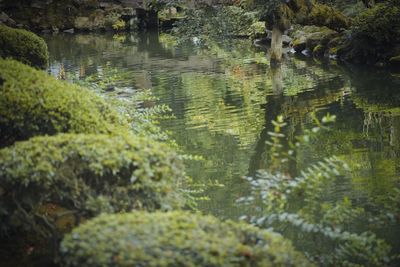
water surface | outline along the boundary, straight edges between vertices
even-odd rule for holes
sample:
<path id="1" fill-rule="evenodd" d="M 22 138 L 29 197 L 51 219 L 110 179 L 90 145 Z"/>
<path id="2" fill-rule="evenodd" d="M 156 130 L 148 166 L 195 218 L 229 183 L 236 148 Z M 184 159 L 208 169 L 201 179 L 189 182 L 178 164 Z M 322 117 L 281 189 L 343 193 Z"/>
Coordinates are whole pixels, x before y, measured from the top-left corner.
<path id="1" fill-rule="evenodd" d="M 121 98 L 129 98 L 136 92 L 150 89 L 160 102 L 169 105 L 175 118 L 162 121 L 161 127 L 168 131 L 186 153 L 201 156 L 205 159 L 187 163 L 187 172 L 195 181 L 205 183 L 216 181 L 225 187 L 210 187 L 206 193 L 210 200 L 199 204 L 199 209 L 222 218 L 238 219 L 241 215 L 257 213 L 257 209 L 236 204 L 237 199 L 249 193 L 248 183 L 241 177 L 255 175 L 257 170 L 268 168 L 268 148 L 265 142 L 269 140 L 268 132 L 273 130 L 272 120 L 282 114 L 287 124 L 283 132 L 289 140 L 293 140 L 307 129 L 314 127 L 313 114 L 321 117 L 328 112 L 337 116 L 337 120 L 329 133 L 323 134 L 297 155 L 297 161 L 288 175 L 295 176 L 307 166 L 329 155 L 337 155 L 350 165 L 352 179 L 337 183 L 333 192 L 327 192 L 333 202 L 343 197 L 348 198 L 356 205 L 379 210 L 389 203 L 388 196 L 393 195 L 400 181 L 400 75 L 389 71 L 342 65 L 288 56 L 280 69 L 272 70 L 269 65 L 265 48 L 256 48 L 247 40 L 232 40 L 200 46 L 191 44 L 176 46 L 167 36 L 154 33 L 147 34 L 115 36 L 109 35 L 64 35 L 46 36 L 51 58 L 50 73 L 60 78 L 82 80 L 95 75 L 106 78 L 113 74 L 116 78 L 110 82 L 110 91 L 117 91 Z M 400 236 L 398 218 L 384 229 L 378 230 L 385 236 Z M 398 241 L 394 240 L 391 245 L 396 246 Z"/>

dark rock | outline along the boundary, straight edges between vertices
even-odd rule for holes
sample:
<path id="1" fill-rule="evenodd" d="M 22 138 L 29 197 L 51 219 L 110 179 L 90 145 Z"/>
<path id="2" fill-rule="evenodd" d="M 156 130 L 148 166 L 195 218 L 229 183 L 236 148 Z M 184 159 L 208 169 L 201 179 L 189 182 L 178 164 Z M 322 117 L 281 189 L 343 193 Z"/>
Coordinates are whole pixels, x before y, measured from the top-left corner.
<path id="1" fill-rule="evenodd" d="M 292 42 L 292 38 L 287 35 L 283 35 L 282 38 L 282 42 L 284 45 L 288 45 Z"/>
<path id="2" fill-rule="evenodd" d="M 303 50 L 302 49 L 301 54 L 303 54 L 305 56 L 310 57 L 312 54 L 311 50 L 307 48 Z"/>
<path id="3" fill-rule="evenodd" d="M 389 64 L 392 66 L 400 66 L 400 55 L 393 57 L 389 59 Z"/>
<path id="4" fill-rule="evenodd" d="M 62 32 L 68 33 L 72 33 L 70 34 L 74 33 L 74 29 L 72 28 L 70 29 L 65 30 Z"/>
<path id="5" fill-rule="evenodd" d="M 320 50 L 320 48 L 324 47 L 334 38 L 338 36 L 337 32 L 326 27 L 310 26 L 306 26 L 293 32 L 292 33 L 293 41 L 292 39 L 291 45 L 297 53 L 302 53 L 306 49 L 313 52 L 315 48 L 320 45 L 317 49 L 318 53 L 323 54 L 323 51 Z"/>

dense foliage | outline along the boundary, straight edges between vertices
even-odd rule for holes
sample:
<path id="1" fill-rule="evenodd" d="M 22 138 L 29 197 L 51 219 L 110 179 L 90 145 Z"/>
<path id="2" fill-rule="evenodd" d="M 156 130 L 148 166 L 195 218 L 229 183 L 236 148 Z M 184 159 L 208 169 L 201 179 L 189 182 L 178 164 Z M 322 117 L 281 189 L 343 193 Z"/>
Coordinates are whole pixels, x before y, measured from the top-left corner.
<path id="1" fill-rule="evenodd" d="M 154 213 L 134 212 L 121 215 L 102 215 L 78 227 L 65 237 L 61 245 L 62 260 L 64 265 L 69 267 L 84 266 L 88 267 L 101 266 L 117 266 L 182 267 L 197 266 L 218 267 L 222 266 L 231 267 L 260 266 L 264 267 L 293 266 L 312 266 L 300 254 L 293 249 L 290 243 L 282 239 L 279 235 L 244 224 L 229 222 L 222 222 L 211 216 L 204 216 L 183 212 Z"/>
<path id="2" fill-rule="evenodd" d="M 365 11 L 355 18 L 351 30 L 351 35 L 347 44 L 341 47 L 340 53 L 345 59 L 353 61 L 372 63 L 378 60 L 387 60 L 392 57 L 400 54 L 399 46 L 400 40 L 400 5 L 398 1 L 394 0 L 378 4 L 371 8 L 365 10 Z"/>
<path id="3" fill-rule="evenodd" d="M 21 29 L 15 29 L 8 27 L 4 25 L 0 25 L 0 57 L 5 58 L 12 58 L 19 61 L 32 66 L 40 68 L 46 68 L 48 65 L 49 58 L 47 46 L 44 40 L 35 34 Z"/>
<path id="4" fill-rule="evenodd" d="M 177 21 L 175 32 L 184 40 L 192 38 L 198 38 L 201 40 L 207 38 L 219 39 L 224 37 L 245 36 L 251 35 L 250 26 L 257 21 L 255 13 L 247 12 L 242 8 L 235 6 L 225 6 L 221 7 L 205 7 L 201 9 L 191 10 L 187 10 L 186 18 L 178 22 Z"/>
<path id="5" fill-rule="evenodd" d="M 13 146 L 0 150 L 0 187 L 2 191 L 0 199 L 1 230 L 16 230 L 20 229 L 46 236 L 57 235 L 57 227 L 56 223 L 66 215 L 75 217 L 70 226 L 76 225 L 83 218 L 89 218 L 101 213 L 112 213 L 137 209 L 154 210 L 158 209 L 167 210 L 182 207 L 184 203 L 180 191 L 184 176 L 181 163 L 176 154 L 165 145 L 143 138 L 130 135 L 113 136 L 105 135 L 77 134 L 62 134 L 54 136 L 35 137 L 27 141 L 17 143 Z M 64 211 L 50 216 L 45 211 L 47 205 L 55 205 Z"/>
<path id="6" fill-rule="evenodd" d="M 0 147 L 9 145 L 19 140 L 25 140 L 33 136 L 46 134 L 51 135 L 61 132 L 86 133 L 109 133 L 115 131 L 123 131 L 128 128 L 126 121 L 108 104 L 103 99 L 87 89 L 57 80 L 43 72 L 36 70 L 21 63 L 11 60 L 0 60 L 0 93 L 2 97 L 0 99 Z"/>

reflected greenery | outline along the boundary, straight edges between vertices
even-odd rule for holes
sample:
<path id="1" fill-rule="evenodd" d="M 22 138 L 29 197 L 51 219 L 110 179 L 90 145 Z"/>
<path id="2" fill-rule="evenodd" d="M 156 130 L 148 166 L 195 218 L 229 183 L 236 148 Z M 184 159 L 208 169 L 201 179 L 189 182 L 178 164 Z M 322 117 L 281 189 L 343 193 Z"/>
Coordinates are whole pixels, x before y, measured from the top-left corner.
<path id="1" fill-rule="evenodd" d="M 394 248 L 399 248 L 400 244 L 396 237 L 399 233 L 398 191 L 400 180 L 400 107 L 399 76 L 388 71 L 345 66 L 287 56 L 279 69 L 270 68 L 268 61 L 268 51 L 264 48 L 253 47 L 249 40 L 230 39 L 216 43 L 211 41 L 201 44 L 189 42 L 179 44 L 171 35 L 152 33 L 132 35 L 68 35 L 46 36 L 50 51 L 51 73 L 59 78 L 77 80 L 97 79 L 103 82 L 101 90 L 107 95 L 113 95 L 123 101 L 148 88 L 160 101 L 145 101 L 139 104 L 145 107 L 161 104 L 169 105 L 173 119 L 161 120 L 161 127 L 169 133 L 185 154 L 200 155 L 203 160 L 187 162 L 186 167 L 189 175 L 197 182 L 217 181 L 226 186 L 211 188 L 204 194 L 211 200 L 199 203 L 198 208 L 205 212 L 224 218 L 238 219 L 241 215 L 258 216 L 264 212 L 259 202 L 247 208 L 236 203 L 236 199 L 250 195 L 251 188 L 243 176 L 255 176 L 258 169 L 268 169 L 271 152 L 267 143 L 275 126 L 271 123 L 280 113 L 287 124 L 281 131 L 287 137 L 281 141 L 285 150 L 308 130 L 313 130 L 315 116 L 320 117 L 328 112 L 338 116 L 330 131 L 322 131 L 303 148 L 297 150 L 284 174 L 290 177 L 300 176 L 300 171 L 324 158 L 336 155 L 338 159 L 347 163 L 350 179 L 338 179 L 324 189 L 326 197 L 323 209 L 341 211 L 343 206 L 356 214 L 362 209 L 378 221 L 360 221 L 350 227 L 356 228 L 361 225 L 385 239 Z M 299 235 L 300 245 L 311 246 L 313 241 L 303 241 Z M 114 79 L 104 80 L 112 72 L 119 74 Z M 293 237 L 296 233 L 283 229 L 286 236 Z M 390 223 L 384 225 L 377 223 L 385 220 Z M 390 214 L 382 211 L 392 210 Z"/>

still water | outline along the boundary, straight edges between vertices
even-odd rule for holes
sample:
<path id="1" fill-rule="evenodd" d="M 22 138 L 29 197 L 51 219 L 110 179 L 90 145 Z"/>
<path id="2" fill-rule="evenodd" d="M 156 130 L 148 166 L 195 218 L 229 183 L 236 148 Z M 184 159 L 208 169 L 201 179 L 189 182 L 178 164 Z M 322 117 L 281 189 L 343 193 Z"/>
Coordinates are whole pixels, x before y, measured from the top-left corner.
<path id="1" fill-rule="evenodd" d="M 284 64 L 277 71 L 270 68 L 265 47 L 255 47 L 249 40 L 229 40 L 225 42 L 209 42 L 203 45 L 186 44 L 177 46 L 167 35 L 152 33 L 136 35 L 58 35 L 46 37 L 50 52 L 51 62 L 50 73 L 57 77 L 72 80 L 83 80 L 94 76 L 105 78 L 105 91 L 112 91 L 122 98 L 128 98 L 138 92 L 148 89 L 158 98 L 160 103 L 168 105 L 174 118 L 160 121 L 162 128 L 168 131 L 186 153 L 201 156 L 204 160 L 188 162 L 186 168 L 193 180 L 200 183 L 217 183 L 225 185 L 207 188 L 206 195 L 210 200 L 199 203 L 199 209 L 222 218 L 237 219 L 241 216 L 263 211 L 237 204 L 236 200 L 249 194 L 249 186 L 242 176 L 254 176 L 257 170 L 268 168 L 268 147 L 266 143 L 270 138 L 269 132 L 274 130 L 271 121 L 281 114 L 287 124 L 282 131 L 289 140 L 293 140 L 307 129 L 314 127 L 313 114 L 320 118 L 327 113 L 336 115 L 337 119 L 330 131 L 317 137 L 296 155 L 296 165 L 288 175 L 295 176 L 309 165 L 327 156 L 336 155 L 349 165 L 351 178 L 337 183 L 326 201 L 331 203 L 341 198 L 350 199 L 352 205 L 368 210 L 380 210 L 390 205 L 393 217 L 387 225 L 379 230 L 384 237 L 390 237 L 392 247 L 398 247 L 399 225 L 400 216 L 398 204 L 390 202 L 400 185 L 400 74 L 389 71 L 321 62 L 311 59 L 286 56 Z M 111 75 L 115 78 L 107 84 L 107 80 Z"/>

